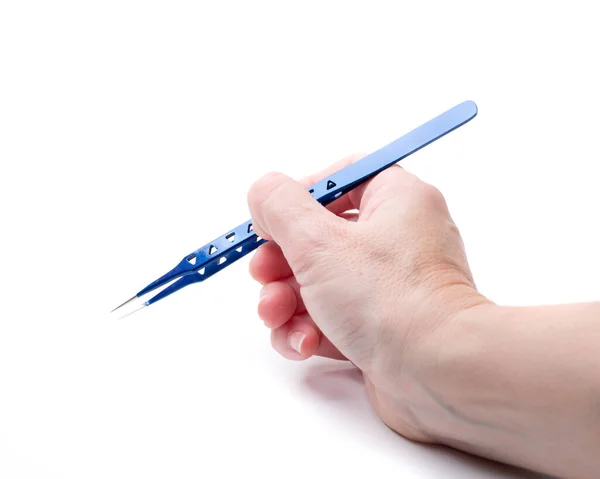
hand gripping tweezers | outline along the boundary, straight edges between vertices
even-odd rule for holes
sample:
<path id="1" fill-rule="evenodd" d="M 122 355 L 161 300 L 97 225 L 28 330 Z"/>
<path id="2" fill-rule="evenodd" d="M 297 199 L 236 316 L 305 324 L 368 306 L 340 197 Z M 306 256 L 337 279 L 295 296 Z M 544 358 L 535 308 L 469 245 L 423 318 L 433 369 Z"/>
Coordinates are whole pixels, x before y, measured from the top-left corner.
<path id="1" fill-rule="evenodd" d="M 308 188 L 309 193 L 320 203 L 325 206 L 392 165 L 468 122 L 477 115 L 477 106 L 472 100 L 461 103 L 413 130 L 400 138 L 358 161 L 334 173 Z M 249 220 L 186 256 L 170 271 L 148 285 L 113 311 L 142 298 L 149 293 L 168 284 L 168 286 L 122 317 L 154 303 L 191 284 L 203 281 L 252 251 L 266 241 L 253 231 L 252 221 Z"/>

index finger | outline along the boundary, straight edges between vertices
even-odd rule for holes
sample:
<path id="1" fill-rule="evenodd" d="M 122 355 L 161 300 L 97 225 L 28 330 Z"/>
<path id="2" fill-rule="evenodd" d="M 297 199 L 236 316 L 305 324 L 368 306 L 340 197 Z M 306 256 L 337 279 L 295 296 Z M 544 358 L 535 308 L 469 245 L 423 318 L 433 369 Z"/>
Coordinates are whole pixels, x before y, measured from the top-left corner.
<path id="1" fill-rule="evenodd" d="M 308 187 L 320 181 L 334 173 L 367 156 L 367 153 L 357 153 L 338 161 L 321 171 L 317 173 L 303 178 L 299 181 L 303 186 Z M 353 203 L 350 199 L 349 195 L 344 195 L 330 204 L 326 207 L 335 214 L 338 215 L 349 210 L 356 209 Z"/>

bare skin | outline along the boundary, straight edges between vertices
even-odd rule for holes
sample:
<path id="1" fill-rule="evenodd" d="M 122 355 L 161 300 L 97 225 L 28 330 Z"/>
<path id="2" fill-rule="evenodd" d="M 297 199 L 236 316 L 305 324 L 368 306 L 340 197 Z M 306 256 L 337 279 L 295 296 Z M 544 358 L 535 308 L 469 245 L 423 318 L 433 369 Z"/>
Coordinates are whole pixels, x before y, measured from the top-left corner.
<path id="1" fill-rule="evenodd" d="M 575 305 L 517 308 L 498 306 L 477 292 L 458 230 L 439 191 L 396 165 L 326 208 L 316 203 L 304 188 L 358 158 L 354 156 L 300 183 L 280 174 L 270 174 L 255 183 L 247 196 L 256 232 L 271 241 L 260 247 L 250 263 L 251 276 L 263 285 L 257 313 L 271 330 L 272 346 L 287 360 L 305 360 L 315 355 L 350 361 L 362 371 L 370 401 L 379 417 L 399 434 L 417 441 L 444 444 L 479 455 L 556 476 L 574 478 L 598 477 L 600 462 L 600 303 Z"/>

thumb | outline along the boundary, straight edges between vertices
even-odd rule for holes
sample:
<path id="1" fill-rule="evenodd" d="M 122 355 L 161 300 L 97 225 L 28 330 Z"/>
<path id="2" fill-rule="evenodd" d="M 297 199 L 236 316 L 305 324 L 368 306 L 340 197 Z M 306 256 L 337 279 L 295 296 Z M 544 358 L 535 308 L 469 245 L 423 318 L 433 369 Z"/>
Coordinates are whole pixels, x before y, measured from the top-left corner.
<path id="1" fill-rule="evenodd" d="M 270 173 L 257 181 L 251 188 L 248 194 L 248 203 L 253 222 L 254 231 L 259 235 L 278 244 L 300 283 L 299 274 L 314 265 L 317 259 L 322 258 L 322 254 L 346 225 L 344 220 L 332 213 L 315 200 L 301 184 L 281 173 Z"/>

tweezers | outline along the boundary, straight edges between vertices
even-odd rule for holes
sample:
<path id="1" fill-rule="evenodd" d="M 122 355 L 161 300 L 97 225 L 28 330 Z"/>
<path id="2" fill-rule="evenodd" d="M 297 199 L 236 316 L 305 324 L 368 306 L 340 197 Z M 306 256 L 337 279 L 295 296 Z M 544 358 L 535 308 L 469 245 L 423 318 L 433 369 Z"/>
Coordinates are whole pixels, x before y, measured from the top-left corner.
<path id="1" fill-rule="evenodd" d="M 356 162 L 330 175 L 326 178 L 309 187 L 308 191 L 316 201 L 325 206 L 399 161 L 465 124 L 477 115 L 477 105 L 471 101 L 465 101 L 434 118 L 380 149 Z M 249 220 L 187 255 L 172 269 L 141 290 L 137 294 L 114 309 L 113 312 L 136 301 L 140 301 L 136 308 L 120 317 L 124 317 L 144 307 L 151 305 L 191 284 L 204 281 L 254 250 L 267 241 L 254 233 L 252 220 Z M 148 299 L 142 300 L 145 296 L 160 288 L 164 288 Z"/>

